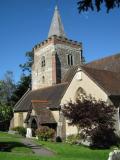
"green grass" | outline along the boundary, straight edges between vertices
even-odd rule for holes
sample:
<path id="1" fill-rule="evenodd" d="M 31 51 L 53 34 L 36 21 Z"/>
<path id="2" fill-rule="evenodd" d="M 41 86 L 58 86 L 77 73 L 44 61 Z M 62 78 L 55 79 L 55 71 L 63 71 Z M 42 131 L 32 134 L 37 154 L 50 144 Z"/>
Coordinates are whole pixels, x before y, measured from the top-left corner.
<path id="1" fill-rule="evenodd" d="M 68 160 L 79 160 L 77 159 L 82 160 L 106 160 L 108 159 L 108 155 L 110 151 L 111 150 L 96 150 L 98 149 L 94 150 L 90 149 L 87 147 L 81 146 L 71 145 L 64 143 L 59 143 L 43 142 L 38 142 L 44 146 L 42 147 L 46 147 L 51 150 L 52 150 L 56 153 L 56 157 L 58 157 L 58 159 L 65 160 L 63 159 Z"/>
<path id="2" fill-rule="evenodd" d="M 21 137 L 20 136 L 12 135 L 8 135 L 10 134 L 0 132 L 0 144 L 2 144 L 2 143 L 11 145 L 10 149 L 6 152 L 0 152 L 0 159 L 11 160 L 52 160 L 50 159 L 55 160 L 106 160 L 108 159 L 108 155 L 110 151 L 111 150 L 92 150 L 86 147 L 80 146 L 71 145 L 63 143 L 47 142 L 42 142 L 35 140 L 35 141 L 41 145 L 41 143 L 43 147 L 48 148 L 51 150 L 55 153 L 55 156 L 51 157 L 43 156 L 38 156 L 34 154 L 33 153 L 31 149 L 23 145 L 20 141 Z"/>
<path id="3" fill-rule="evenodd" d="M 9 147 L 5 150 L 8 152 L 15 153 L 13 152 L 18 153 L 28 153 L 26 154 L 31 153 L 32 153 L 32 150 L 24 145 L 24 144 L 21 143 L 20 140 L 22 137 L 19 135 L 11 135 L 7 133 L 0 132 L 0 147 L 4 146 L 8 146 Z"/>

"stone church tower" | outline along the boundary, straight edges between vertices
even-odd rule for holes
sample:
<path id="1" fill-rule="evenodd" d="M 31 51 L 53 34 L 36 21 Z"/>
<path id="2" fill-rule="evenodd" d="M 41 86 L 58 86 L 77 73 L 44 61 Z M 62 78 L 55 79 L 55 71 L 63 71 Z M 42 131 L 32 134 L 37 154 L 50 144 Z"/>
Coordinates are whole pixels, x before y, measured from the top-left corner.
<path id="1" fill-rule="evenodd" d="M 60 16 L 57 6 L 55 9 L 53 17 L 48 35 L 48 39 L 39 44 L 37 44 L 34 48 L 34 63 L 32 67 L 32 90 L 38 89 L 53 85 L 61 82 L 65 74 L 68 70 L 70 67 L 81 64 L 82 58 L 82 44 L 76 41 L 71 40 L 67 38 L 65 34 L 64 29 Z"/>

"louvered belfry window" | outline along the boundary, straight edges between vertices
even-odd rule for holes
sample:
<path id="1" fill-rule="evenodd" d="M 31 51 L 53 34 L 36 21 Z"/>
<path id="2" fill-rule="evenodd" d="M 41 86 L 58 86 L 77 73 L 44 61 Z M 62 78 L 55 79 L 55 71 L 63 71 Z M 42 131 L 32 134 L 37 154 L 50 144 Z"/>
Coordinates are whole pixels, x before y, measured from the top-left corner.
<path id="1" fill-rule="evenodd" d="M 72 54 L 68 54 L 68 58 L 67 56 L 68 60 L 68 65 L 72 66 L 73 64 L 73 58 Z"/>

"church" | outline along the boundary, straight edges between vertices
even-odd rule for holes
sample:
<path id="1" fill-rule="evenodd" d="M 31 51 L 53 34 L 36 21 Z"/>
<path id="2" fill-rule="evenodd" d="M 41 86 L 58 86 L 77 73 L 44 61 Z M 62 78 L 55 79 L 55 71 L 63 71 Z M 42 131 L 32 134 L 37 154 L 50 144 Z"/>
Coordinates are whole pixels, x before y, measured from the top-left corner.
<path id="1" fill-rule="evenodd" d="M 23 126 L 30 130 L 39 128 L 42 124 L 42 126 L 47 126 L 53 128 L 56 132 L 56 136 L 60 136 L 61 138 L 65 138 L 69 135 L 78 133 L 76 126 L 71 126 L 69 121 L 64 117 L 60 109 L 71 100 L 75 102 L 76 98 L 78 98 L 84 94 L 93 96 L 97 100 L 101 99 L 102 100 L 114 104 L 116 107 L 116 111 L 117 111 L 115 116 L 116 120 L 115 127 L 118 134 L 120 130 L 120 116 L 119 112 L 120 102 L 120 54 L 117 54 L 94 61 L 84 64 L 84 61 L 82 49 L 82 43 L 67 38 L 64 29 L 59 12 L 58 8 L 56 6 L 50 27 L 47 40 L 44 41 L 39 44 L 35 45 L 33 49 L 34 55 L 34 61 L 32 67 L 32 89 L 28 89 L 28 90 L 17 103 L 14 108 L 14 116 L 12 121 L 14 127 L 19 126 Z M 33 135 L 30 134 L 25 136 L 29 137 Z"/>

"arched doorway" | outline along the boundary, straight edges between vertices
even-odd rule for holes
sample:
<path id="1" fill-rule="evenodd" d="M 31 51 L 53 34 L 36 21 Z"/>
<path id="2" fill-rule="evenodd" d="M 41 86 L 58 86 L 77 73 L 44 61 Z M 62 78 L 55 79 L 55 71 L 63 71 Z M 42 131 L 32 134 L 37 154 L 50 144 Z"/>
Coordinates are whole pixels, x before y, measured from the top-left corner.
<path id="1" fill-rule="evenodd" d="M 38 127 L 37 128 L 37 123 L 35 119 L 36 118 L 32 119 L 31 124 L 32 133 L 32 137 L 35 137 L 36 135 L 36 130 Z"/>

